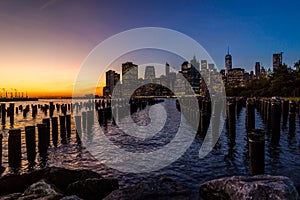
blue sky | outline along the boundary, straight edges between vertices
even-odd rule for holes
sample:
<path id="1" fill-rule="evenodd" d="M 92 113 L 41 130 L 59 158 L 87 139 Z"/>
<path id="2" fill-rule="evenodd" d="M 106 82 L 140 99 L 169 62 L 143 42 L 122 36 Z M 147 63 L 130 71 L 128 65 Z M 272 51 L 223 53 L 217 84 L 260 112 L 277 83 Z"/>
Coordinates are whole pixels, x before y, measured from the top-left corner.
<path id="1" fill-rule="evenodd" d="M 0 0 L 0 52 L 1 68 L 3 73 L 16 73 L 27 68 L 38 69 L 42 74 L 46 70 L 49 76 L 55 74 L 57 69 L 61 69 L 70 76 L 76 76 L 77 71 L 84 59 L 94 47 L 102 41 L 115 34 L 129 29 L 149 26 L 169 28 L 184 33 L 197 41 L 205 48 L 215 61 L 219 69 L 224 67 L 224 59 L 228 45 L 233 58 L 233 67 L 242 67 L 249 71 L 253 69 L 256 61 L 260 61 L 267 68 L 271 67 L 272 54 L 283 51 L 283 61 L 289 65 L 293 65 L 300 57 L 300 1 L 295 0 L 289 1 L 245 1 L 231 0 L 227 1 L 209 0 L 88 0 L 24 0 L 20 1 L 14 0 Z M 70 80 L 62 76 L 59 81 L 64 82 Z M 7 81 L 3 80 L 0 84 L 5 85 Z M 26 83 L 27 79 L 23 78 L 22 81 Z M 47 81 L 47 76 L 42 79 Z M 32 80 L 32 76 L 27 78 Z"/>

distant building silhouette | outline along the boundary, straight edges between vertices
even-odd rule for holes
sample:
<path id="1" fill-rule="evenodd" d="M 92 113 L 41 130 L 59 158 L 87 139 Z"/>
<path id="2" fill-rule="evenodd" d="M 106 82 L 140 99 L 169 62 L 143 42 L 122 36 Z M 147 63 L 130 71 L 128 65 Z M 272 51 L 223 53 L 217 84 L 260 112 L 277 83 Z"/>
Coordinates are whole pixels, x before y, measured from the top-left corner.
<path id="1" fill-rule="evenodd" d="M 122 64 L 122 95 L 128 97 L 130 97 L 131 96 L 133 91 L 131 91 L 135 86 L 138 82 L 138 65 L 134 64 L 131 62 L 127 62 Z"/>
<path id="2" fill-rule="evenodd" d="M 241 86 L 241 87 L 245 86 L 245 69 L 241 68 L 233 68 L 228 71 L 228 75 L 227 84 L 234 87 Z"/>
<path id="3" fill-rule="evenodd" d="M 211 70 L 215 70 L 215 65 L 211 63 L 209 64 L 208 65 L 208 69 Z"/>
<path id="4" fill-rule="evenodd" d="M 190 62 L 190 63 L 196 70 L 200 71 L 200 64 L 194 55 L 193 58 Z"/>
<path id="5" fill-rule="evenodd" d="M 261 77 L 265 77 L 266 75 L 266 71 L 264 67 L 262 67 L 261 70 Z"/>
<path id="6" fill-rule="evenodd" d="M 251 69 L 249 76 L 249 80 L 255 79 L 254 78 L 254 73 Z"/>
<path id="7" fill-rule="evenodd" d="M 207 60 L 201 60 L 201 70 L 203 71 L 207 70 Z"/>
<path id="8" fill-rule="evenodd" d="M 260 67 L 261 69 L 260 62 L 256 62 L 255 65 L 255 75 L 256 79 L 259 79 L 260 74 L 261 70 Z"/>
<path id="9" fill-rule="evenodd" d="M 156 78 L 155 74 L 155 70 L 154 66 L 146 66 L 144 78 L 146 80 L 154 80 Z"/>
<path id="10" fill-rule="evenodd" d="M 166 61 L 165 68 L 165 76 L 168 77 L 170 73 L 170 66 Z"/>
<path id="11" fill-rule="evenodd" d="M 119 80 L 120 82 L 120 74 L 116 73 L 114 70 L 110 70 L 106 72 L 106 85 L 103 89 L 103 94 L 104 96 L 108 96 L 112 95 L 113 90 L 115 86 L 118 82 Z"/>
<path id="12" fill-rule="evenodd" d="M 231 71 L 232 67 L 232 57 L 230 53 L 229 52 L 229 46 L 228 48 L 227 55 L 225 57 L 225 73 L 227 74 L 230 69 Z"/>
<path id="13" fill-rule="evenodd" d="M 191 64 L 186 61 L 182 63 L 181 67 L 181 71 L 178 73 L 181 73 L 189 83 L 190 85 L 185 87 L 192 87 L 195 93 L 198 94 L 200 93 L 200 72 Z"/>
<path id="14" fill-rule="evenodd" d="M 279 68 L 282 64 L 282 56 L 283 52 L 279 53 L 273 54 L 273 71 L 274 71 Z"/>

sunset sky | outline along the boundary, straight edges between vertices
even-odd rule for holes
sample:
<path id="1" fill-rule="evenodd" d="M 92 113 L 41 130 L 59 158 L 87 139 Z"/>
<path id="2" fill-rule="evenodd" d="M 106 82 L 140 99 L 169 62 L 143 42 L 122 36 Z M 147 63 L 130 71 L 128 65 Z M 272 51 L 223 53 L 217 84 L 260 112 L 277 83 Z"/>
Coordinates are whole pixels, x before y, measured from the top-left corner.
<path id="1" fill-rule="evenodd" d="M 272 54 L 283 51 L 284 62 L 292 66 L 300 57 L 300 1 L 246 1 L 234 0 L 228 1 L 206 0 L 118 0 L 24 0 L 20 1 L 12 0 L 0 0 L 0 91 L 4 88 L 9 91 L 15 88 L 19 91 L 28 91 L 29 96 L 66 96 L 71 95 L 72 89 L 81 65 L 93 48 L 102 41 L 115 34 L 129 29 L 141 27 L 162 27 L 176 30 L 190 36 L 202 45 L 213 58 L 219 69 L 224 67 L 224 58 L 229 44 L 233 60 L 233 67 L 242 67 L 249 71 L 253 69 L 255 62 L 259 61 L 267 68 L 271 68 L 271 62 Z"/>

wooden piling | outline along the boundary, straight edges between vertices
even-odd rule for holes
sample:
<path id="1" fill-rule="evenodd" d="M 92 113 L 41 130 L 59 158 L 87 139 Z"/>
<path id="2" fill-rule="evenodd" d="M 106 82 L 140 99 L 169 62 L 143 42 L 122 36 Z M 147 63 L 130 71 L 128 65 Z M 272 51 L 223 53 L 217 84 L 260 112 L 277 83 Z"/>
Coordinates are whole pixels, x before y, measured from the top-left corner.
<path id="1" fill-rule="evenodd" d="M 265 135 L 264 131 L 259 129 L 253 129 L 248 135 L 249 150 L 250 164 L 250 174 L 251 176 L 255 175 L 264 174 L 264 170 L 265 166 L 264 162 L 265 158 L 265 139 L 264 135 Z"/>
<path id="2" fill-rule="evenodd" d="M 82 112 L 82 126 L 83 130 L 86 130 L 87 119 L 87 115 L 86 112 Z"/>
<path id="3" fill-rule="evenodd" d="M 75 116 L 75 121 L 76 131 L 76 135 L 77 141 L 80 140 L 80 139 L 82 135 L 81 119 L 81 116 Z"/>
<path id="4" fill-rule="evenodd" d="M 45 136 L 47 141 L 46 140 L 48 147 L 50 144 L 50 118 L 44 118 L 42 121 L 42 123 L 47 125 L 47 132 L 45 134 L 47 135 Z"/>
<path id="5" fill-rule="evenodd" d="M 35 162 L 36 154 L 36 137 L 35 126 L 26 126 L 25 129 L 25 135 L 26 145 L 27 155 L 27 159 L 29 163 L 29 164 L 33 164 Z"/>
<path id="6" fill-rule="evenodd" d="M 11 129 L 9 130 L 8 147 L 8 158 L 9 166 L 13 168 L 17 168 L 21 167 L 21 155 L 22 157 L 21 148 L 21 129 Z"/>
<path id="7" fill-rule="evenodd" d="M 227 116 L 228 130 L 229 136 L 235 136 L 235 120 L 236 122 L 235 116 L 236 118 L 235 113 L 235 107 L 236 107 L 234 102 L 230 102 L 230 100 L 227 104 Z"/>
<path id="8" fill-rule="evenodd" d="M 280 112 L 281 106 L 280 102 L 276 101 L 273 101 L 271 104 L 271 127 L 272 137 L 272 141 L 278 143 L 280 138 L 280 122 L 281 114 Z"/>
<path id="9" fill-rule="evenodd" d="M 62 139 L 65 139 L 66 137 L 66 127 L 65 116 L 64 115 L 60 115 L 59 117 L 60 123 L 60 135 Z"/>
<path id="10" fill-rule="evenodd" d="M 2 118 L 1 116 L 2 120 L 2 125 L 5 125 L 6 123 L 6 105 L 7 104 L 3 103 L 1 105 L 1 110 Z"/>
<path id="11" fill-rule="evenodd" d="M 48 148 L 47 137 L 46 135 L 48 130 L 47 124 L 37 124 L 38 130 L 38 147 L 39 155 L 42 157 L 46 157 Z"/>
<path id="12" fill-rule="evenodd" d="M 69 138 L 71 135 L 71 115 L 67 114 L 69 115 L 66 115 L 66 127 L 67 137 Z"/>
<path id="13" fill-rule="evenodd" d="M 0 174 L 1 174 L 3 170 L 2 163 L 2 148 L 3 150 L 2 145 L 3 136 L 1 132 L 0 135 Z"/>
<path id="14" fill-rule="evenodd" d="M 295 129 L 295 123 L 296 107 L 296 103 L 294 101 L 290 101 L 289 104 L 289 133 L 294 133 Z"/>
<path id="15" fill-rule="evenodd" d="M 54 110 L 55 108 L 53 102 L 48 103 L 50 104 L 50 117 L 54 116 L 53 115 Z"/>
<path id="16" fill-rule="evenodd" d="M 87 111 L 87 131 L 89 134 L 92 130 L 92 128 L 94 121 L 94 115 L 93 117 L 94 113 L 92 110 L 88 110 L 90 111 Z"/>
<path id="17" fill-rule="evenodd" d="M 252 131 L 250 130 L 255 129 L 255 105 L 253 99 L 247 99 L 246 104 L 246 128 L 247 132 Z"/>
<path id="18" fill-rule="evenodd" d="M 9 106 L 9 110 L 10 124 L 12 128 L 14 124 L 14 103 L 10 103 Z"/>
<path id="19" fill-rule="evenodd" d="M 52 141 L 54 146 L 57 146 L 58 138 L 58 119 L 57 117 L 53 117 L 51 118 L 52 130 Z"/>

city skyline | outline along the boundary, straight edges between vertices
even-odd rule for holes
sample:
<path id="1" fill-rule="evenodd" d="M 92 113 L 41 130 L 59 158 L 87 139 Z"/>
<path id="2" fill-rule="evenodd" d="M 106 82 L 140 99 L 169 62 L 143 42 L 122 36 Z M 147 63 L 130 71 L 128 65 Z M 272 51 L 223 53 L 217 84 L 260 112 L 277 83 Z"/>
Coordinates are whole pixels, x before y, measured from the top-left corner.
<path id="1" fill-rule="evenodd" d="M 28 91 L 29 96 L 71 96 L 73 85 L 81 65 L 84 60 L 95 46 L 107 38 L 115 34 L 129 29 L 148 26 L 169 28 L 183 33 L 191 37 L 201 44 L 213 58 L 218 69 L 224 69 L 224 57 L 229 45 L 232 58 L 232 68 L 244 68 L 248 71 L 254 70 L 255 63 L 259 62 L 265 69 L 272 69 L 272 54 L 283 52 L 283 62 L 291 66 L 299 59 L 300 45 L 300 31 L 298 19 L 300 2 L 294 1 L 287 3 L 276 1 L 266 1 L 262 3 L 258 1 L 245 2 L 235 1 L 228 2 L 218 1 L 147 1 L 142 2 L 133 0 L 129 3 L 124 1 L 95 1 L 91 0 L 83 2 L 75 0 L 71 3 L 62 0 L 52 1 L 0 1 L 1 18 L 0 23 L 1 36 L 0 59 L 2 77 L 0 83 L 0 88 L 15 88 L 20 91 Z M 168 59 L 160 63 L 171 62 Z"/>

